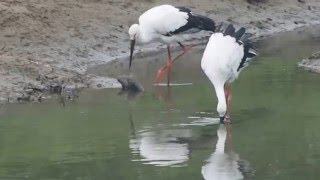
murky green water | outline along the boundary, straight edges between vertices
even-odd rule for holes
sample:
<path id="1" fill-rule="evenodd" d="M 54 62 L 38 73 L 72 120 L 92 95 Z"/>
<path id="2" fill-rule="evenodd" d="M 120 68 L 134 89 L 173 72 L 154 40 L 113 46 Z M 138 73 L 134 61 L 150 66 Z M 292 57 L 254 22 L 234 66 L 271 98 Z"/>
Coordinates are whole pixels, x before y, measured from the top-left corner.
<path id="1" fill-rule="evenodd" d="M 64 107 L 54 100 L 40 104 L 8 105 L 0 107 L 0 179 L 35 179 L 96 180 L 100 179 L 117 180 L 171 180 L 182 179 L 186 180 L 213 179 L 317 179 L 320 175 L 320 76 L 296 68 L 296 64 L 299 60 L 320 48 L 320 35 L 318 29 L 313 31 L 288 33 L 267 40 L 260 43 L 261 56 L 241 74 L 240 78 L 233 84 L 232 125 L 227 127 L 217 124 L 216 104 L 217 102 L 212 86 L 201 71 L 199 66 L 202 49 L 197 49 L 176 64 L 173 75 L 174 83 L 193 83 L 191 85 L 156 88 L 152 86 L 155 71 L 158 66 L 164 62 L 165 54 L 154 55 L 148 58 L 136 57 L 133 65 L 135 75 L 146 88 L 146 93 L 128 98 L 126 94 L 118 95 L 119 89 L 102 90 L 91 92 L 84 92 L 76 102 L 70 102 Z M 127 67 L 127 63 L 113 62 L 110 68 L 101 66 L 95 70 L 99 74 L 117 75 L 123 73 Z"/>

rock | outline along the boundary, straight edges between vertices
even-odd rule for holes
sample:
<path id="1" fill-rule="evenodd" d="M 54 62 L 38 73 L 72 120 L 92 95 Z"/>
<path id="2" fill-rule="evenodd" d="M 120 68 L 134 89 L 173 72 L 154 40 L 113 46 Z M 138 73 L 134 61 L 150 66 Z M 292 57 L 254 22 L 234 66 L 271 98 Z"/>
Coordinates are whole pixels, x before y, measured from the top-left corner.
<path id="1" fill-rule="evenodd" d="M 62 95 L 69 100 L 73 100 L 77 98 L 79 98 L 79 94 L 78 96 L 79 93 L 77 88 L 75 87 L 66 87 L 63 89 L 63 93 Z"/>
<path id="2" fill-rule="evenodd" d="M 311 60 L 317 59 L 315 60 L 320 60 L 320 51 L 315 53 L 314 53 L 307 59 L 313 59 Z"/>
<path id="3" fill-rule="evenodd" d="M 267 1 L 265 0 L 245 0 L 250 4 L 254 4 L 263 3 Z"/>
<path id="4" fill-rule="evenodd" d="M 262 21 L 250 21 L 249 23 L 255 26 L 260 29 L 265 29 L 265 25 L 264 24 Z"/>
<path id="5" fill-rule="evenodd" d="M 45 78 L 52 80 L 58 78 L 58 76 L 53 74 L 47 74 L 49 75 L 45 75 Z"/>
<path id="6" fill-rule="evenodd" d="M 34 93 L 34 90 L 32 89 L 26 89 L 23 91 L 30 95 Z"/>
<path id="7" fill-rule="evenodd" d="M 231 23 L 235 22 L 230 18 L 228 18 L 227 21 Z"/>
<path id="8" fill-rule="evenodd" d="M 25 96 L 19 97 L 17 99 L 18 102 L 30 102 L 31 98 L 30 94 L 29 96 Z"/>
<path id="9" fill-rule="evenodd" d="M 144 89 L 140 83 L 136 80 L 129 76 L 122 76 L 117 79 L 120 84 L 121 84 L 122 88 L 122 90 L 127 91 L 141 92 L 145 90 Z"/>
<path id="10" fill-rule="evenodd" d="M 301 67 L 309 71 L 317 73 L 320 73 L 320 51 L 318 52 L 317 52 L 313 54 L 308 58 L 304 59 L 299 63 L 298 62 L 298 67 Z"/>

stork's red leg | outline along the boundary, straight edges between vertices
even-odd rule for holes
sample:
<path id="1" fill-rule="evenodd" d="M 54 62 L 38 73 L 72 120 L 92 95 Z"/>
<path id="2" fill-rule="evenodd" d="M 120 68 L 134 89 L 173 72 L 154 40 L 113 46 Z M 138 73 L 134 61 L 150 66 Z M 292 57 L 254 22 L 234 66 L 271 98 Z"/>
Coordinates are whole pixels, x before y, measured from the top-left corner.
<path id="1" fill-rule="evenodd" d="M 188 47 L 183 46 L 179 41 L 179 45 L 180 45 L 182 49 L 182 53 L 181 53 L 178 55 L 173 59 L 171 57 L 171 53 L 169 44 L 167 47 L 168 53 L 168 59 L 167 64 L 160 68 L 157 73 L 156 80 L 156 84 L 160 84 L 158 83 L 162 80 L 164 73 L 164 71 L 168 70 L 168 86 L 170 81 L 170 76 L 171 70 L 173 66 L 173 62 L 174 62 L 179 58 L 189 51 L 193 46 L 194 45 L 186 46 Z"/>
<path id="2" fill-rule="evenodd" d="M 226 99 L 227 109 L 225 117 L 225 121 L 228 122 L 232 121 L 231 120 L 230 114 L 231 108 L 231 102 L 232 98 L 231 91 L 231 85 L 229 84 L 225 84 L 224 88 L 225 90 L 225 95 Z"/>
<path id="3" fill-rule="evenodd" d="M 178 56 L 173 59 L 173 63 L 175 61 L 186 53 L 193 47 L 195 46 L 193 45 L 185 46 L 181 44 L 183 43 L 178 42 L 178 43 L 182 49 L 182 53 L 178 55 Z"/>
<path id="4" fill-rule="evenodd" d="M 173 60 L 172 62 L 170 48 L 168 45 L 167 49 L 168 47 L 168 53 L 167 68 L 168 66 L 167 71 L 167 86 L 171 85 L 170 84 L 170 79 L 171 69 L 173 65 Z"/>
<path id="5" fill-rule="evenodd" d="M 168 44 L 167 48 L 168 54 L 167 64 L 159 69 L 156 76 L 156 84 L 158 84 L 161 80 L 163 77 L 165 71 L 167 70 L 167 77 L 168 79 L 167 84 L 169 87 L 170 81 L 170 75 L 173 62 L 172 57 L 171 59 L 171 54 L 170 47 Z"/>

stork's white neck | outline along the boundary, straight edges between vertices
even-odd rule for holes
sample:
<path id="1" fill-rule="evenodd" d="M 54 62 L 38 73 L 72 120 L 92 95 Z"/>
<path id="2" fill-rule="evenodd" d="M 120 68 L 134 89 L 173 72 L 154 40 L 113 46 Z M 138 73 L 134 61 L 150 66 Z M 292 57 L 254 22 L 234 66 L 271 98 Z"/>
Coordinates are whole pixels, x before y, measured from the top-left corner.
<path id="1" fill-rule="evenodd" d="M 225 116 L 226 110 L 227 109 L 226 102 L 225 94 L 224 89 L 224 84 L 220 84 L 220 83 L 218 84 L 214 84 L 215 89 L 218 100 L 217 110 L 219 114 L 220 118 L 221 117 Z"/>

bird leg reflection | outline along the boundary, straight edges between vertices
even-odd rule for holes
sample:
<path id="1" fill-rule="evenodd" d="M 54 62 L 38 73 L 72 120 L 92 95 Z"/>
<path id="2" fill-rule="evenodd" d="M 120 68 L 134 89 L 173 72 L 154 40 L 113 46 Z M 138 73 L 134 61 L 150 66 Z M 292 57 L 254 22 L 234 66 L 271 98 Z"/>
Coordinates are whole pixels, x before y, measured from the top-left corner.
<path id="1" fill-rule="evenodd" d="M 157 86 L 156 89 L 158 99 L 162 101 L 162 100 L 166 103 L 167 109 L 168 111 L 173 108 L 173 103 L 171 93 L 171 88 L 170 86 L 166 87 L 161 87 Z M 166 88 L 167 92 L 166 92 L 162 89 Z"/>
<path id="2" fill-rule="evenodd" d="M 130 133 L 133 138 L 136 138 L 136 132 L 134 122 L 133 120 L 132 109 L 133 108 L 129 107 L 129 117 L 130 127 L 131 133 Z"/>
<path id="3" fill-rule="evenodd" d="M 225 124 L 226 132 L 227 132 L 225 146 L 225 152 L 231 152 L 233 151 L 232 138 L 232 128 L 230 123 L 226 123 L 228 124 Z"/>

